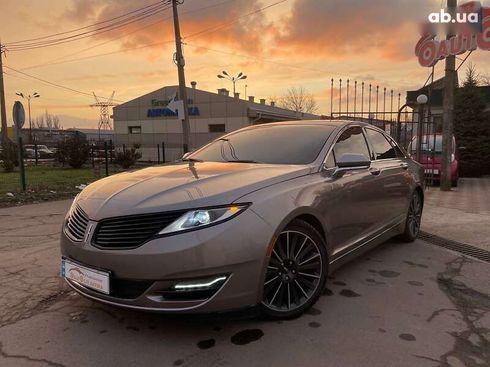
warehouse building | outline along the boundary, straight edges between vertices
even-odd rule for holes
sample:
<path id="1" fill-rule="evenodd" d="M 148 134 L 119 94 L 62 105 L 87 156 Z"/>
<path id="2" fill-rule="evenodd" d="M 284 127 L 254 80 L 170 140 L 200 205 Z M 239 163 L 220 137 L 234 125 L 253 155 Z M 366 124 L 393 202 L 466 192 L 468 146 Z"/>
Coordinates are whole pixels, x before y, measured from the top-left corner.
<path id="1" fill-rule="evenodd" d="M 129 147 L 139 143 L 143 161 L 157 161 L 158 156 L 162 157 L 162 143 L 164 147 L 165 161 L 172 161 L 180 158 L 183 153 L 183 143 L 182 124 L 172 106 L 174 101 L 178 99 L 178 86 L 167 86 L 117 106 L 113 108 L 114 131 L 114 139 L 116 148 Z M 250 125 L 289 120 L 318 119 L 318 115 L 300 113 L 276 107 L 273 101 L 268 106 L 263 98 L 255 103 L 254 97 L 250 96 L 247 100 L 240 99 L 238 92 L 232 97 L 226 89 L 221 89 L 216 93 L 196 89 L 196 82 L 191 82 L 192 88 L 187 88 L 188 106 L 191 134 L 191 148 L 197 148 L 224 134 Z"/>

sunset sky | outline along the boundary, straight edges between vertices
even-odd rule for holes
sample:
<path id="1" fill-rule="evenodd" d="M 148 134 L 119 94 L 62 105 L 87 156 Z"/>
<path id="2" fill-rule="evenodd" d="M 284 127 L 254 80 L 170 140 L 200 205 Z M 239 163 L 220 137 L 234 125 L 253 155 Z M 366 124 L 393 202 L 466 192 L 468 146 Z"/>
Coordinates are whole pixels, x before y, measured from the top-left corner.
<path id="1" fill-rule="evenodd" d="M 247 83 L 247 94 L 260 98 L 279 98 L 291 86 L 302 86 L 314 94 L 319 105 L 319 113 L 329 114 L 330 78 L 355 79 L 404 93 L 422 85 L 429 74 L 429 69 L 419 66 L 413 51 L 419 36 L 418 25 L 429 13 L 441 10 L 441 0 L 222 0 L 186 0 L 179 8 L 186 61 L 186 80 L 197 81 L 198 88 L 213 91 L 221 87 L 231 88 L 231 83 L 216 78 L 221 69 L 235 75 L 242 70 L 249 78 L 236 86 L 242 97 Z M 74 42 L 31 50 L 8 51 L 3 64 L 36 77 L 83 92 L 109 96 L 114 89 L 118 104 L 164 86 L 177 84 L 177 70 L 171 59 L 175 48 L 171 10 L 167 10 L 116 30 Z M 5 44 L 71 30 L 106 20 L 156 2 L 156 0 L 0 0 L 0 41 Z M 8 116 L 10 121 L 12 104 L 17 99 L 15 92 L 31 93 L 38 92 L 42 97 L 32 102 L 33 117 L 46 111 L 60 116 L 63 127 L 97 127 L 98 110 L 88 106 L 95 101 L 89 96 L 53 87 L 7 68 L 5 80 Z M 478 50 L 469 57 L 481 74 L 490 75 L 490 52 Z M 444 73 L 444 64 L 436 65 L 436 79 Z M 490 6 L 488 2 L 482 1 L 483 6 Z"/>

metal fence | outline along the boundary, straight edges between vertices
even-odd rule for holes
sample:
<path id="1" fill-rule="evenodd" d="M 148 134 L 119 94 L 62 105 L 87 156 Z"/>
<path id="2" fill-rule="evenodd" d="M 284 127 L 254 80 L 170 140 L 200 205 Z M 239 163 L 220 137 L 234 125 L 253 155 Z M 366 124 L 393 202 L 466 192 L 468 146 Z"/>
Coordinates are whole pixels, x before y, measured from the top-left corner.
<path id="1" fill-rule="evenodd" d="M 330 115 L 326 118 L 335 119 L 346 119 L 366 122 L 384 130 L 389 134 L 402 146 L 406 149 L 413 158 L 429 167 L 426 171 L 426 176 L 429 184 L 433 183 L 436 171 L 434 164 L 437 153 L 434 149 L 428 149 L 421 155 L 416 155 L 416 147 L 411 145 L 415 137 L 420 136 L 421 145 L 425 147 L 436 147 L 436 136 L 441 130 L 441 116 L 431 112 L 430 89 L 428 94 L 429 100 L 426 105 L 419 105 L 402 100 L 402 94 L 386 87 L 353 80 L 331 79 L 330 92 Z M 428 165 L 426 161 L 432 161 L 432 166 Z"/>

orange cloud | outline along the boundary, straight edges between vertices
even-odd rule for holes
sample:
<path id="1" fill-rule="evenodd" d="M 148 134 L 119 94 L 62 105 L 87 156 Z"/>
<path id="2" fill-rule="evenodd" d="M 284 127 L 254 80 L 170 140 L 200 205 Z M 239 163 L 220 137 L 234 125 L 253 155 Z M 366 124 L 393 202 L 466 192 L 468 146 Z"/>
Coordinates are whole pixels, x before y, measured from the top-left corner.
<path id="1" fill-rule="evenodd" d="M 258 0 L 245 0 L 225 1 L 221 0 L 214 3 L 203 3 L 189 2 L 189 6 L 185 3 L 179 7 L 181 31 L 184 42 L 197 40 L 201 42 L 205 41 L 207 45 L 214 44 L 230 47 L 239 48 L 248 53 L 259 53 L 263 50 L 264 32 L 268 24 L 262 12 L 253 13 L 263 6 Z M 97 37 L 102 39 L 121 38 L 123 48 L 132 48 L 145 45 L 168 41 L 167 45 L 153 46 L 158 49 L 167 48 L 173 48 L 174 33 L 171 10 L 169 9 L 141 22 L 131 24 L 112 32 L 103 33 Z M 101 8 L 96 19 L 98 21 L 109 19 L 120 14 L 133 11 L 135 6 L 133 0 L 119 0 Z M 148 5 L 142 2 L 141 6 Z M 252 14 L 249 16 L 242 16 L 246 14 Z M 202 48 L 200 52 L 206 51 Z"/>
<path id="2" fill-rule="evenodd" d="M 333 1 L 296 0 L 291 15 L 284 20 L 284 26 L 278 27 L 276 31 L 277 52 L 292 52 L 310 57 L 323 57 L 344 58 L 359 55 L 395 60 L 407 59 L 413 55 L 411 41 L 417 38 L 416 24 L 420 18 L 429 13 L 430 5 L 426 0 L 381 0 L 359 1 L 355 0 Z"/>

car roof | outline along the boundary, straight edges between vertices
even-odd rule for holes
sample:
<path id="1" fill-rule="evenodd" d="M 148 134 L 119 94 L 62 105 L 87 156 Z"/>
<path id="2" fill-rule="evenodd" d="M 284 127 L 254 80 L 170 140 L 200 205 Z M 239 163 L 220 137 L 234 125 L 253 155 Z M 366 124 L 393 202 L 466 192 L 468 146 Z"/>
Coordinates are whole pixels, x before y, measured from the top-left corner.
<path id="1" fill-rule="evenodd" d="M 354 124 L 362 126 L 373 126 L 364 122 L 352 120 L 294 120 L 292 121 L 284 121 L 271 123 L 267 123 L 255 125 L 253 125 L 254 127 L 265 126 L 284 126 L 291 125 L 312 126 L 326 126 L 341 127 L 346 126 L 350 124 Z"/>

